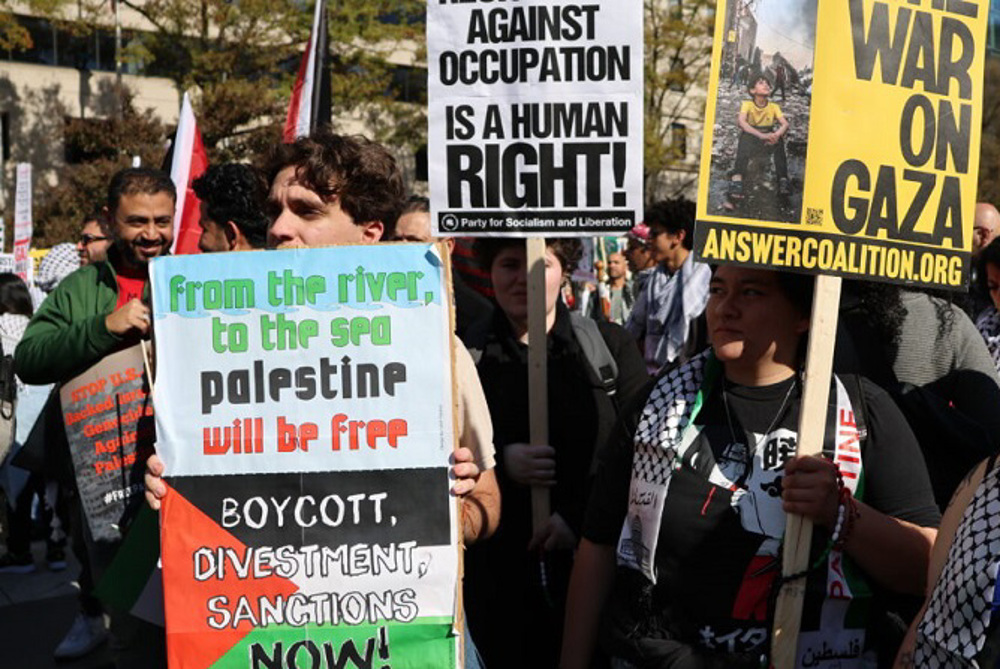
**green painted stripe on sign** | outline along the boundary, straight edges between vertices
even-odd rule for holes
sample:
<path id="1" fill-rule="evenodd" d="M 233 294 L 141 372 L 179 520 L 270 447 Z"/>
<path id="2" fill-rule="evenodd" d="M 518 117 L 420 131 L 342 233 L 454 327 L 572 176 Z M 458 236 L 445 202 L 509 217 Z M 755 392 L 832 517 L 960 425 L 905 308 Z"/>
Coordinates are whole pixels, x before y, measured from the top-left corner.
<path id="1" fill-rule="evenodd" d="M 417 618 L 409 623 L 388 622 L 382 625 L 348 626 L 311 626 L 306 628 L 283 625 L 256 629 L 243 639 L 213 665 L 213 669 L 357 669 L 423 669 L 429 667 L 451 669 L 457 665 L 458 637 L 452 635 L 451 619 L 446 617 Z"/>

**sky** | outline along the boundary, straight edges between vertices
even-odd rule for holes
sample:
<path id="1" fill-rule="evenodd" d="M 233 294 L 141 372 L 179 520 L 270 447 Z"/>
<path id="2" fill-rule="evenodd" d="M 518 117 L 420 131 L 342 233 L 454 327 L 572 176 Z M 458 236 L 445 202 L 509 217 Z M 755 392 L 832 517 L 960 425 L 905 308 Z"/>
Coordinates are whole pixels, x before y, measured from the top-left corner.
<path id="1" fill-rule="evenodd" d="M 758 0 L 755 13 L 758 22 L 757 45 L 766 55 L 779 51 L 797 70 L 812 65 L 813 47 L 815 37 L 816 7 L 817 0 Z"/>

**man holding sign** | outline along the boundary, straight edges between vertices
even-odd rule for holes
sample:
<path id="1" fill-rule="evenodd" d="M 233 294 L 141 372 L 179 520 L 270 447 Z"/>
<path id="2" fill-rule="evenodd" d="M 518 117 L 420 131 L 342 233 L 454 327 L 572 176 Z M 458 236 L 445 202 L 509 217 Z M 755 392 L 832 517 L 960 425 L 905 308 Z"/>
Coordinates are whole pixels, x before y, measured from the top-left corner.
<path id="1" fill-rule="evenodd" d="M 150 312 L 143 300 L 148 278 L 148 263 L 168 251 L 172 240 L 175 187 L 167 174 L 152 169 L 132 168 L 119 171 L 110 181 L 105 215 L 109 218 L 114 241 L 105 261 L 92 263 L 64 279 L 36 313 L 16 351 L 15 360 L 18 375 L 30 384 L 66 383 L 112 355 L 137 344 L 150 330 Z M 90 594 L 93 576 L 97 576 L 110 564 L 121 534 L 117 527 L 101 521 L 100 526 L 107 534 L 97 531 L 92 511 L 98 509 L 112 511 L 135 491 L 123 482 L 125 469 L 136 452 L 135 432 L 127 432 L 116 439 L 101 439 L 92 444 L 89 455 L 100 455 L 99 461 L 80 467 L 79 452 L 73 453 L 78 484 L 82 487 L 75 498 L 81 508 L 73 525 L 74 548 L 84 565 L 81 586 L 82 613 L 56 652 L 59 657 L 74 657 L 92 650 L 106 635 L 101 608 Z M 113 627 L 120 638 L 120 655 L 142 646 L 146 666 L 155 666 L 155 644 L 163 645 L 162 634 L 128 616 L 113 617 Z M 105 413 L 103 401 L 89 403 L 76 422 L 79 427 L 99 408 Z M 109 393 L 110 412 L 114 413 L 116 400 Z M 141 364 L 138 377 L 122 383 L 141 382 Z M 101 445 L 114 443 L 110 453 Z M 137 419 L 145 410 L 145 404 L 135 415 Z M 134 397 L 145 398 L 140 388 Z M 119 420 L 129 411 L 119 411 Z"/>
<path id="2" fill-rule="evenodd" d="M 390 233 L 402 195 L 402 182 L 394 160 L 381 146 L 360 138 L 344 137 L 318 130 L 311 136 L 277 148 L 272 155 L 267 170 L 272 185 L 266 209 L 272 222 L 268 231 L 268 247 L 282 249 L 373 243 Z M 455 349 L 455 372 L 457 376 L 459 449 L 455 452 L 452 473 L 457 480 L 452 489 L 455 495 L 464 495 L 462 522 L 465 541 L 472 541 L 490 534 L 496 526 L 499 513 L 499 500 L 493 470 L 492 429 L 471 357 L 453 337 Z M 148 461 L 147 497 L 154 508 L 169 502 L 166 485 L 160 478 L 164 472 L 163 462 L 155 455 Z M 272 449 L 274 444 L 265 444 L 260 449 Z M 428 502 L 434 496 L 427 491 Z"/>

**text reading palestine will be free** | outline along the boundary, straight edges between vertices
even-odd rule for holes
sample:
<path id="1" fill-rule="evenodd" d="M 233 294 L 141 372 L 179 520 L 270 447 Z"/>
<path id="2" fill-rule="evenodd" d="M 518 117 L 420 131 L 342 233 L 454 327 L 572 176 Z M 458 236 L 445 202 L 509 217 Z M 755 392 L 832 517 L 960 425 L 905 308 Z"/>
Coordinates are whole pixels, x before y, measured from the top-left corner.
<path id="1" fill-rule="evenodd" d="M 337 302 L 342 303 L 403 302 L 412 303 L 422 300 L 427 304 L 433 301 L 436 292 L 427 289 L 421 297 L 420 282 L 425 273 L 419 271 L 369 272 L 359 265 L 354 272 L 337 275 L 334 280 Z M 254 308 L 258 302 L 255 282 L 249 278 L 197 281 L 188 280 L 186 276 L 178 274 L 169 278 L 169 309 L 170 313 L 193 312 L 201 310 Z M 290 268 L 281 272 L 269 271 L 267 277 L 266 295 L 260 300 L 273 307 L 316 305 L 319 297 L 327 293 L 328 285 L 327 278 L 322 275 L 297 276 Z"/>

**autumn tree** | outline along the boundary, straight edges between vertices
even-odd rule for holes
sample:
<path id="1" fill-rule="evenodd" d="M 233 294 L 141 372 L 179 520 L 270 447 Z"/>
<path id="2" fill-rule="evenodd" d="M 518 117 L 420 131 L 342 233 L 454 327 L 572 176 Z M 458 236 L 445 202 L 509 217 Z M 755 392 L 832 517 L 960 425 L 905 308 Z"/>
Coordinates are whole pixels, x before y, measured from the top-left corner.
<path id="1" fill-rule="evenodd" d="M 66 119 L 64 137 L 69 163 L 57 170 L 55 186 L 49 186 L 44 180 L 36 179 L 35 189 L 36 201 L 34 209 L 34 245 L 44 247 L 75 239 L 82 217 L 101 207 L 111 176 L 120 169 L 131 166 L 136 157 L 142 165 L 159 166 L 164 158 L 167 129 L 149 109 L 142 111 L 135 109 L 132 92 L 126 89 L 121 92 L 122 112 L 120 119 Z"/>
<path id="2" fill-rule="evenodd" d="M 1000 59 L 991 55 L 986 60 L 981 142 L 978 190 L 977 200 L 1000 204 Z"/>
<path id="3" fill-rule="evenodd" d="M 715 0 L 644 0 L 645 53 L 644 66 L 645 95 L 644 100 L 644 182 L 647 201 L 678 196 L 694 187 L 698 177 L 698 153 L 687 145 L 701 135 L 710 65 L 715 14 Z"/>
<path id="4" fill-rule="evenodd" d="M 213 163 L 245 159 L 276 137 L 275 127 L 282 121 L 290 81 L 294 75 L 297 56 L 308 36 L 310 15 L 296 0 L 242 0 L 237 3 L 224 0 L 122 0 L 122 5 L 135 11 L 152 26 L 153 30 L 137 34 L 129 43 L 127 57 L 142 64 L 144 69 L 170 78 L 180 91 L 190 91 L 203 140 Z"/>
<path id="5" fill-rule="evenodd" d="M 373 138 L 395 149 L 398 156 L 413 156 L 427 142 L 427 86 L 425 24 L 426 0 L 338 0 L 329 7 L 329 35 L 334 128 L 344 132 L 363 131 Z"/>
<path id="6" fill-rule="evenodd" d="M 140 14 L 152 30 L 126 32 L 122 57 L 126 64 L 143 73 L 169 77 L 180 91 L 191 92 L 203 140 L 212 163 L 250 160 L 279 140 L 291 86 L 309 36 L 313 11 L 296 0 L 242 0 L 238 4 L 221 0 L 122 0 L 122 5 Z M 409 67 L 423 59 L 423 1 L 338 0 L 327 9 L 334 124 L 344 132 L 364 132 L 409 154 L 426 141 L 426 74 L 422 69 Z M 36 244 L 66 240 L 115 170 L 130 163 L 132 155 L 142 156 L 143 164 L 160 165 L 167 129 L 149 113 L 138 111 L 128 93 L 123 97 L 121 121 L 67 120 L 64 130 L 68 164 L 58 170 L 54 188 L 36 180 Z M 108 25 L 108 4 L 90 0 L 48 0 L 55 20 L 70 22 L 80 31 Z M 81 20 L 71 21 L 74 6 Z"/>
<path id="7" fill-rule="evenodd" d="M 157 30 L 142 35 L 130 54 L 173 79 L 180 90 L 195 90 L 195 111 L 205 144 L 213 161 L 243 160 L 276 140 L 285 115 L 291 85 L 311 28 L 312 9 L 296 0 L 246 0 L 236 3 L 225 0 L 123 0 L 123 4 L 141 14 Z M 339 0 L 328 4 L 327 13 L 334 118 L 350 130 L 352 121 L 379 139 L 393 145 L 412 148 L 425 141 L 425 97 L 420 95 L 426 84 L 416 84 L 417 92 L 400 87 L 401 64 L 410 64 L 423 57 L 423 2 L 419 0 Z"/>

